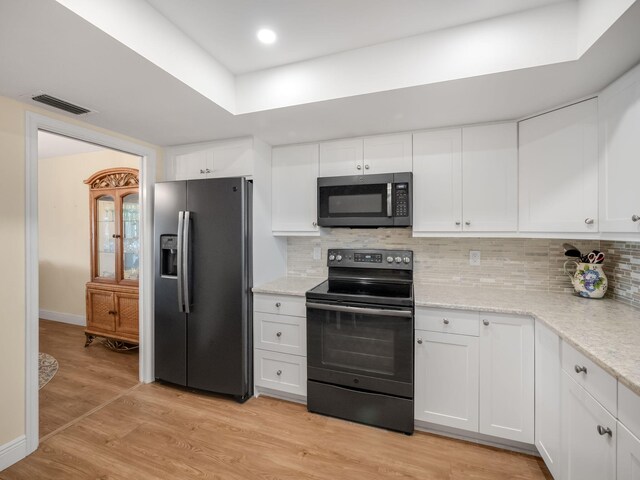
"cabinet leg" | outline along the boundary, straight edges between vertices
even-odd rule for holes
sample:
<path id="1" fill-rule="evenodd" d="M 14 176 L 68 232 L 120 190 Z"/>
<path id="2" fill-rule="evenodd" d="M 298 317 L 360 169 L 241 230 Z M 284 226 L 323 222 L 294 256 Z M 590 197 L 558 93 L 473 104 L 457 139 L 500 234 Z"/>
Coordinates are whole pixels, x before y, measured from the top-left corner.
<path id="1" fill-rule="evenodd" d="M 93 341 L 95 338 L 95 336 L 87 333 L 85 333 L 86 338 L 85 347 L 85 348 L 89 346 Z"/>

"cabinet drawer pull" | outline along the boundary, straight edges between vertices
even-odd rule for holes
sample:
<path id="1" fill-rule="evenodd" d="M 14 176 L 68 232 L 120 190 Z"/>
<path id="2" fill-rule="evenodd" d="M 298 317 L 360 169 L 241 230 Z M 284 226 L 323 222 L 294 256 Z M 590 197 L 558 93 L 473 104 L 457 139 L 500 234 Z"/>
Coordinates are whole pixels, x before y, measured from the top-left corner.
<path id="1" fill-rule="evenodd" d="M 276 308 L 280 308 L 281 306 L 281 302 L 276 302 L 275 304 Z"/>
<path id="2" fill-rule="evenodd" d="M 422 338 L 418 338 L 417 341 L 418 344 L 422 344 L 423 342 Z"/>
<path id="3" fill-rule="evenodd" d="M 202 169 L 200 169 L 200 174 L 205 174 L 205 171 Z"/>
<path id="4" fill-rule="evenodd" d="M 365 165 L 365 169 L 368 170 L 370 169 L 370 167 L 367 163 L 367 165 Z"/>
<path id="5" fill-rule="evenodd" d="M 110 310 L 109 309 L 108 314 L 112 315 L 116 315 L 117 313 L 116 311 Z"/>
<path id="6" fill-rule="evenodd" d="M 282 370 L 277 370 L 276 374 L 277 376 L 281 376 L 282 372 Z"/>
<path id="7" fill-rule="evenodd" d="M 447 325 L 451 322 L 446 318 L 444 318 L 443 321 L 444 324 Z"/>
<path id="8" fill-rule="evenodd" d="M 466 222 L 465 220 L 465 225 L 468 226 L 472 225 L 471 224 L 471 222 L 467 220 Z"/>
<path id="9" fill-rule="evenodd" d="M 612 434 L 612 430 L 608 427 L 604 427 L 600 425 L 598 425 L 597 428 L 598 433 L 602 436 L 605 435 L 609 435 L 611 438 Z"/>
<path id="10" fill-rule="evenodd" d="M 631 219 L 633 222 L 637 222 L 640 221 L 640 216 L 636 214 L 632 215 Z"/>
<path id="11" fill-rule="evenodd" d="M 362 166 L 361 165 L 357 165 L 357 170 L 361 170 L 362 168 Z"/>
<path id="12" fill-rule="evenodd" d="M 281 333 L 280 331 L 276 333 L 277 338 L 278 337 L 281 337 L 282 335 L 282 331 Z"/>
<path id="13" fill-rule="evenodd" d="M 585 224 L 590 225 L 594 224 L 594 219 L 592 218 L 586 218 L 585 220 Z"/>
<path id="14" fill-rule="evenodd" d="M 456 226 L 460 226 L 461 224 L 461 222 L 460 221 L 456 221 L 455 224 Z"/>
<path id="15" fill-rule="evenodd" d="M 584 366 L 575 365 L 574 369 L 577 374 L 578 372 L 578 374 L 582 372 L 586 374 L 587 372 L 587 368 Z"/>
<path id="16" fill-rule="evenodd" d="M 488 320 L 484 319 L 483 322 L 484 325 L 487 326 L 488 326 L 490 322 Z"/>
<path id="17" fill-rule="evenodd" d="M 112 238 L 117 239 L 117 238 L 121 238 L 121 235 L 117 234 L 113 234 L 112 237 Z"/>

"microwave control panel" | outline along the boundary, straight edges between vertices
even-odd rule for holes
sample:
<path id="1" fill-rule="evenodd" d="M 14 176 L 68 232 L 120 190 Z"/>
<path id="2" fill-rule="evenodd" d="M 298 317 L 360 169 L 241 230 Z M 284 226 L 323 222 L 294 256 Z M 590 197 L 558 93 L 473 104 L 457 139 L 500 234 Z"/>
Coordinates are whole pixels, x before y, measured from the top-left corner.
<path id="1" fill-rule="evenodd" d="M 405 217 L 409 216 L 409 187 L 408 183 L 396 183 L 394 186 L 394 193 L 395 197 L 394 208 L 393 216 L 398 217 Z"/>

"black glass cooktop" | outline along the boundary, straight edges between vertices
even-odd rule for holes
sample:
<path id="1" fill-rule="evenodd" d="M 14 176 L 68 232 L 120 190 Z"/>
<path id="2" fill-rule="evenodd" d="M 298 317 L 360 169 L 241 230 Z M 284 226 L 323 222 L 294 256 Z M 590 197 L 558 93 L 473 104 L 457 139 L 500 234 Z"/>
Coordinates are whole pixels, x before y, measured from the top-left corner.
<path id="1" fill-rule="evenodd" d="M 340 303 L 359 304 L 387 305 L 392 306 L 413 306 L 413 286 L 411 283 L 397 284 L 382 284 L 374 282 L 360 281 L 341 281 L 327 280 L 306 293 L 306 299 L 336 302 Z"/>

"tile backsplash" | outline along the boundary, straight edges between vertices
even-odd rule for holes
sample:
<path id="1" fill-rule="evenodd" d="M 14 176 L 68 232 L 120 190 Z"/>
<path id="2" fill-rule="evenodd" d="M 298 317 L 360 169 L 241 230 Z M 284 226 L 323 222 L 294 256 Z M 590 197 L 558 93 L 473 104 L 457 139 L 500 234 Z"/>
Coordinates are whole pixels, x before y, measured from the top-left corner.
<path id="1" fill-rule="evenodd" d="M 327 276 L 326 253 L 328 248 L 387 248 L 408 249 L 414 251 L 414 277 L 416 282 L 426 284 L 473 286 L 494 286 L 507 289 L 549 291 L 573 291 L 570 281 L 563 272 L 563 264 L 567 260 L 561 243 L 569 242 L 582 251 L 601 250 L 606 253 L 605 268 L 610 284 L 608 295 L 626 303 L 640 307 L 640 243 L 590 240 L 535 239 L 513 238 L 412 238 L 410 229 L 330 229 L 322 237 L 288 237 L 287 266 L 289 276 Z M 479 250 L 481 254 L 481 266 L 469 266 L 469 250 Z M 313 260 L 313 247 L 320 247 L 322 254 L 321 260 Z"/>

